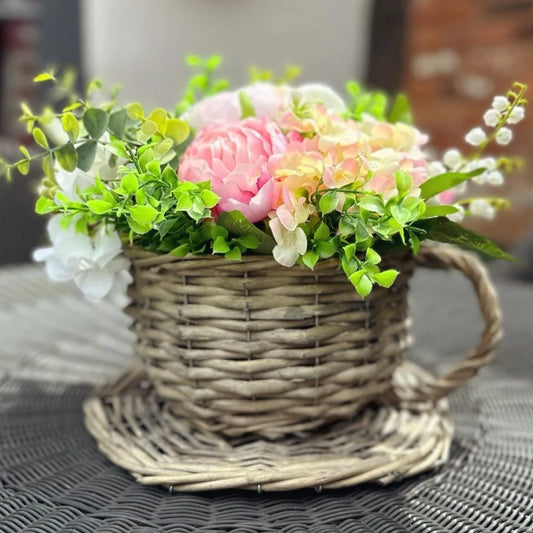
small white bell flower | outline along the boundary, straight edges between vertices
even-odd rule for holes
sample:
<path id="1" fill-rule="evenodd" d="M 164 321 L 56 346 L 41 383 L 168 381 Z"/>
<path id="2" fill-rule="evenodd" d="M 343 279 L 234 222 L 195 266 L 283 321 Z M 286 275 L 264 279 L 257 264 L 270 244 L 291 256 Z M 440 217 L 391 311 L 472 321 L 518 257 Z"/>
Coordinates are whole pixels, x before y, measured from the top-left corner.
<path id="1" fill-rule="evenodd" d="M 471 130 L 467 133 L 465 137 L 465 141 L 469 144 L 474 146 L 478 146 L 485 142 L 487 138 L 485 133 L 480 127 L 476 127 Z"/>
<path id="2" fill-rule="evenodd" d="M 498 144 L 502 145 L 506 145 L 510 143 L 513 137 L 513 133 L 512 132 L 509 128 L 503 127 L 496 134 L 495 139 Z"/>
<path id="3" fill-rule="evenodd" d="M 492 103 L 492 108 L 499 112 L 506 110 L 507 107 L 509 102 L 507 97 L 503 96 L 495 96 Z"/>
<path id="4" fill-rule="evenodd" d="M 525 116 L 525 110 L 523 106 L 517 106 L 511 111 L 507 120 L 507 123 L 511 124 L 515 124 L 521 121 Z"/>
<path id="5" fill-rule="evenodd" d="M 451 169 L 458 167 L 462 161 L 462 156 L 459 150 L 454 148 L 446 151 L 443 156 L 443 161 L 446 166 Z"/>
<path id="6" fill-rule="evenodd" d="M 464 219 L 464 209 L 461 205 L 457 204 L 456 204 L 452 206 L 458 209 L 458 211 L 456 212 L 448 215 L 448 219 L 454 222 L 459 223 Z"/>
<path id="7" fill-rule="evenodd" d="M 483 116 L 484 121 L 487 126 L 491 127 L 495 127 L 497 126 L 499 122 L 501 117 L 500 112 L 494 109 L 488 109 Z"/>
<path id="8" fill-rule="evenodd" d="M 469 206 L 470 212 L 474 215 L 489 219 L 493 219 L 496 211 L 494 207 L 485 199 L 480 198 L 478 199 L 473 199 Z"/>
<path id="9" fill-rule="evenodd" d="M 429 177 L 433 177 L 441 174 L 446 173 L 447 169 L 446 168 L 441 162 L 437 161 L 435 161 L 428 163 L 427 168 L 427 169 Z"/>
<path id="10" fill-rule="evenodd" d="M 499 186 L 503 184 L 504 182 L 504 177 L 503 175 L 500 171 L 496 170 L 491 170 L 487 175 L 487 183 L 488 183 L 493 186 Z"/>

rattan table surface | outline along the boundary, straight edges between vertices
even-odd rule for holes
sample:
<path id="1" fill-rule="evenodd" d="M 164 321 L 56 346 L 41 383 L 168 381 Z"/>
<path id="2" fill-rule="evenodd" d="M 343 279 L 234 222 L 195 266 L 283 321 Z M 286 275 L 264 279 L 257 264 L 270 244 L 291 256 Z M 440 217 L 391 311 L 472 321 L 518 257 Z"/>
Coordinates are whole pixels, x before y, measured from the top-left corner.
<path id="1" fill-rule="evenodd" d="M 468 386 L 451 396 L 451 406 L 457 430 L 449 464 L 436 471 L 384 487 L 373 484 L 320 493 L 309 491 L 258 494 L 242 491 L 224 491 L 208 493 L 170 494 L 159 488 L 141 486 L 102 456 L 84 428 L 80 405 L 93 386 L 119 374 L 133 363 L 126 317 L 108 304 L 88 304 L 68 285 L 50 285 L 36 266 L 0 269 L 0 532 L 228 532 L 242 533 L 427 532 L 533 532 L 533 285 L 498 280 L 507 331 L 496 360 Z M 481 328 L 475 303 L 467 283 L 454 274 L 419 272 L 413 282 L 412 305 L 417 341 L 412 357 L 434 371 L 449 367 L 475 340 Z"/>

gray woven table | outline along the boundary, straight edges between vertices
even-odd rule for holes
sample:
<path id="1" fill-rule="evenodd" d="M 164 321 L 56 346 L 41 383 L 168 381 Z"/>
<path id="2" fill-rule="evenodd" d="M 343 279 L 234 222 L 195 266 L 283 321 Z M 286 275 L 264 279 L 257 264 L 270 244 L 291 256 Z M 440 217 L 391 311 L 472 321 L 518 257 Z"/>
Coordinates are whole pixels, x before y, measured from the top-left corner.
<path id="1" fill-rule="evenodd" d="M 450 462 L 440 470 L 385 487 L 373 484 L 318 494 L 312 491 L 261 494 L 233 491 L 193 494 L 170 494 L 159 488 L 140 486 L 101 455 L 82 424 L 81 403 L 93 386 L 119 374 L 133 363 L 126 318 L 109 305 L 84 303 L 70 286 L 50 285 L 35 266 L 0 270 L 0 532 L 233 532 L 237 533 L 430 532 L 533 532 L 533 285 L 498 281 L 505 317 L 506 335 L 496 361 L 468 386 L 451 397 L 452 412 L 457 426 Z M 481 327 L 467 282 L 452 274 L 419 272 L 413 283 L 412 306 L 417 340 L 413 358 L 434 371 L 448 367 L 475 341 Z"/>

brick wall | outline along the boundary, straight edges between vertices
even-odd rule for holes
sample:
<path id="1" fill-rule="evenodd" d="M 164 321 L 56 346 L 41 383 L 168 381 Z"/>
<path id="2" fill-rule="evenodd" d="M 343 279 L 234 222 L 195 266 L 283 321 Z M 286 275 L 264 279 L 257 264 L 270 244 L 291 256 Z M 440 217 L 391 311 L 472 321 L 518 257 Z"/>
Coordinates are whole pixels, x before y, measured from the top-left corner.
<path id="1" fill-rule="evenodd" d="M 489 105 L 493 94 L 501 94 L 516 80 L 528 83 L 530 105 L 524 121 L 513 127 L 516 139 L 505 149 L 527 160 L 526 169 L 518 171 L 509 178 L 503 189 L 490 188 L 489 193 L 508 197 L 513 205 L 512 209 L 499 214 L 494 222 L 471 221 L 470 226 L 483 232 L 505 245 L 513 245 L 533 230 L 533 0 L 411 0 L 408 18 L 405 88 L 413 103 L 416 120 L 422 129 L 431 133 L 433 145 L 440 150 L 452 146 L 467 149 L 463 139 L 465 133 L 474 126 L 482 124 L 481 116 Z"/>

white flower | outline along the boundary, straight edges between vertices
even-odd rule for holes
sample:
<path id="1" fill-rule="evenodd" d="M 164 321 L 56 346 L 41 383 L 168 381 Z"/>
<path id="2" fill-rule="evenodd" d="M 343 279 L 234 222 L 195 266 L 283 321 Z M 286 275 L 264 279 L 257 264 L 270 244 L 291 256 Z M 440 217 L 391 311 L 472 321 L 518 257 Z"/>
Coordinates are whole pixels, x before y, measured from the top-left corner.
<path id="1" fill-rule="evenodd" d="M 488 175 L 487 172 L 483 172 L 471 178 L 472 181 L 480 185 L 486 183 Z"/>
<path id="2" fill-rule="evenodd" d="M 503 174 L 499 171 L 497 170 L 493 170 L 489 172 L 488 171 L 487 179 L 487 183 L 494 186 L 499 186 L 503 184 L 504 182 L 504 178 Z"/>
<path id="3" fill-rule="evenodd" d="M 461 164 L 463 159 L 461 154 L 459 150 L 455 149 L 449 149 L 444 153 L 443 157 L 443 161 L 446 166 L 451 169 L 456 168 Z"/>
<path id="4" fill-rule="evenodd" d="M 513 137 L 513 133 L 512 132 L 509 128 L 503 127 L 496 134 L 495 139 L 498 144 L 502 145 L 506 145 L 510 143 Z"/>
<path id="5" fill-rule="evenodd" d="M 505 111 L 508 105 L 508 98 L 504 96 L 495 96 L 492 103 L 492 108 L 499 112 Z"/>
<path id="6" fill-rule="evenodd" d="M 288 230 L 283 226 L 278 218 L 273 218 L 269 223 L 273 236 L 277 243 L 273 250 L 273 255 L 275 260 L 282 265 L 288 267 L 292 266 L 297 262 L 298 258 L 306 252 L 307 248 L 307 238 L 302 228 L 298 227 L 292 231 Z"/>
<path id="7" fill-rule="evenodd" d="M 217 120 L 233 122 L 241 120 L 242 116 L 242 110 L 240 100 L 240 93 L 244 93 L 249 99 L 256 117 L 274 119 L 282 110 L 287 109 L 293 96 L 297 96 L 307 103 L 314 104 L 321 103 L 332 112 L 339 113 L 346 111 L 346 106 L 343 100 L 333 89 L 321 84 L 307 84 L 294 89 L 284 85 L 276 85 L 264 82 L 259 82 L 238 89 L 234 91 L 227 91 L 219 93 L 204 99 L 190 107 L 182 116 L 192 127 L 198 130 Z"/>
<path id="8" fill-rule="evenodd" d="M 487 170 L 492 170 L 496 169 L 497 163 L 495 158 L 493 157 L 485 157 L 480 159 L 479 159 L 477 163 L 477 168 L 484 168 Z"/>
<path id="9" fill-rule="evenodd" d="M 343 100 L 334 90 L 327 86 L 319 83 L 309 83 L 301 86 L 293 90 L 293 95 L 297 96 L 307 103 L 314 104 L 323 104 L 326 108 L 334 113 L 339 114 L 344 113 L 347 109 L 345 102 Z"/>
<path id="10" fill-rule="evenodd" d="M 495 109 L 488 109 L 483 116 L 484 121 L 486 125 L 490 127 L 494 127 L 498 125 L 499 122 L 501 117 L 500 112 Z"/>
<path id="11" fill-rule="evenodd" d="M 464 209 L 461 205 L 457 204 L 455 204 L 452 206 L 458 209 L 458 211 L 456 212 L 448 215 L 448 219 L 452 221 L 457 223 L 461 222 L 464 218 Z"/>
<path id="12" fill-rule="evenodd" d="M 44 261 L 47 274 L 52 281 L 59 282 L 73 281 L 89 300 L 96 301 L 107 296 L 122 305 L 126 303 L 125 288 L 132 280 L 129 270 L 129 261 L 121 255 L 122 245 L 117 232 L 102 225 L 98 229 L 93 237 L 75 231 L 73 223 L 66 229 L 61 228 L 60 223 L 62 215 L 57 215 L 50 219 L 48 226 L 48 231 L 52 246 L 35 250 L 33 256 L 35 261 Z"/>
<path id="13" fill-rule="evenodd" d="M 507 120 L 507 123 L 511 124 L 515 124 L 521 121 L 525 116 L 525 110 L 523 106 L 516 106 L 511 112 Z"/>
<path id="14" fill-rule="evenodd" d="M 485 133 L 480 127 L 476 127 L 469 131 L 465 137 L 465 141 L 469 144 L 474 146 L 478 146 L 484 142 L 487 138 Z"/>
<path id="15" fill-rule="evenodd" d="M 496 209 L 485 199 L 479 198 L 480 199 L 475 199 L 471 201 L 469 207 L 470 211 L 473 215 L 480 216 L 485 218 L 490 219 L 494 218 Z"/>
<path id="16" fill-rule="evenodd" d="M 441 162 L 437 161 L 434 161 L 427 164 L 427 169 L 429 177 L 433 177 L 441 174 L 446 173 L 447 169 L 446 168 Z"/>

